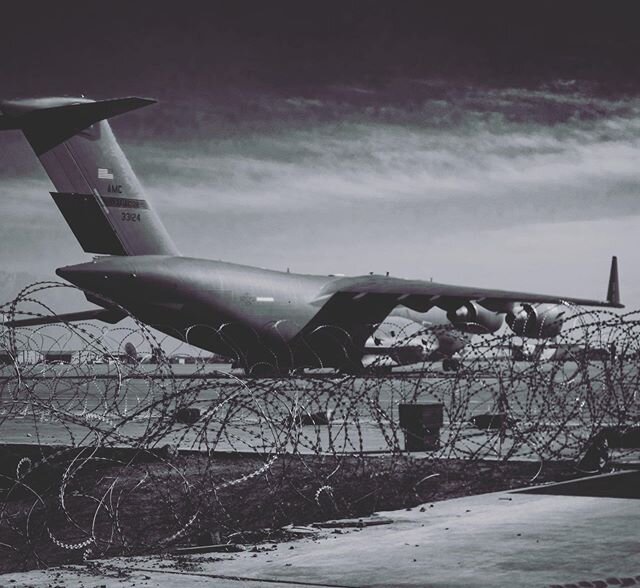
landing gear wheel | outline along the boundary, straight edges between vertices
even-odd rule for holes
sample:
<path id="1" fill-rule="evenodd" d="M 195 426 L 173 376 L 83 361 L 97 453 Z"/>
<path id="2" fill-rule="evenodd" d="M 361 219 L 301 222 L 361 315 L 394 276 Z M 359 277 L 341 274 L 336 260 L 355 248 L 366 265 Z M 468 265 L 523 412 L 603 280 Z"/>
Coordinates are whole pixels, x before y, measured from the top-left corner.
<path id="1" fill-rule="evenodd" d="M 449 358 L 442 360 L 442 365 L 443 371 L 459 371 L 461 367 L 460 360 Z"/>
<path id="2" fill-rule="evenodd" d="M 245 368 L 245 373 L 247 377 L 256 378 L 281 378 L 289 375 L 287 371 L 280 370 L 275 366 L 266 362 L 254 363 L 250 368 Z"/>

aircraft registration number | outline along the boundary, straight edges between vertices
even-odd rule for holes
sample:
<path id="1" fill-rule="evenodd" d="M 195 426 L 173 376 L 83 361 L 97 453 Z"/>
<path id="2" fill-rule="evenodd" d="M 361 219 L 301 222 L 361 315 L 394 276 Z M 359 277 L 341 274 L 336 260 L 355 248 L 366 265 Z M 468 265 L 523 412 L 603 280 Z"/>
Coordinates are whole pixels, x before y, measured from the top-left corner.
<path id="1" fill-rule="evenodd" d="M 121 212 L 121 220 L 131 222 L 140 222 L 141 218 L 140 213 L 125 212 Z"/>

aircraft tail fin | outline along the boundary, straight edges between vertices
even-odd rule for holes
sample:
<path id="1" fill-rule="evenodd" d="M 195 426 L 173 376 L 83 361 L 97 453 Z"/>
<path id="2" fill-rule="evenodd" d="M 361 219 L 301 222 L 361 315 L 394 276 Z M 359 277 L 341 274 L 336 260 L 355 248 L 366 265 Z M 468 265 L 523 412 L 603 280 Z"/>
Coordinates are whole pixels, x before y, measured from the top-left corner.
<path id="1" fill-rule="evenodd" d="M 178 255 L 177 249 L 158 216 L 115 138 L 107 119 L 151 104 L 156 101 L 134 97 L 98 101 L 66 97 L 13 100 L 0 102 L 0 130 L 20 129 L 24 134 L 56 188 L 51 195 L 83 249 L 89 253 L 120 255 Z"/>
<path id="2" fill-rule="evenodd" d="M 619 283 L 618 266 L 617 255 L 612 257 L 607 294 L 607 300 L 613 307 L 624 307 L 620 302 L 620 292 Z"/>

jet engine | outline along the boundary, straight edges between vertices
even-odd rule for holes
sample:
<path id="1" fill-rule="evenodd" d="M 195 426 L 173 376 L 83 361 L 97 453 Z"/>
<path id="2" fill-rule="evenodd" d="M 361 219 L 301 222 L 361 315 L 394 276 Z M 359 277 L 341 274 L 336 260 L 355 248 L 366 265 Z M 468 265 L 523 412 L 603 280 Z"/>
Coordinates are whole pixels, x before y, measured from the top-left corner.
<path id="1" fill-rule="evenodd" d="M 503 325 L 503 317 L 500 315 L 486 309 L 474 302 L 466 302 L 461 306 L 454 310 L 447 311 L 447 319 L 453 324 L 455 328 L 463 332 L 474 334 L 483 334 L 496 332 Z"/>
<path id="2" fill-rule="evenodd" d="M 506 314 L 506 321 L 508 325 L 515 334 L 522 337 L 543 338 L 551 338 L 556 336 L 561 332 L 565 310 L 562 305 L 537 304 L 539 305 L 522 304 Z"/>

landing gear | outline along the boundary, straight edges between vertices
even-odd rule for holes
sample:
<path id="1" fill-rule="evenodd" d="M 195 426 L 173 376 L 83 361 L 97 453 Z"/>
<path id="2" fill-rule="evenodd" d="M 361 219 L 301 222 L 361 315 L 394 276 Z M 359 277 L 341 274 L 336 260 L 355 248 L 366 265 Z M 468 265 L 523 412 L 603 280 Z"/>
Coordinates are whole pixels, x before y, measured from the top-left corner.
<path id="1" fill-rule="evenodd" d="M 370 373 L 374 375 L 381 376 L 391 375 L 392 373 L 392 366 L 374 366 L 369 369 Z"/>
<path id="2" fill-rule="evenodd" d="M 289 370 L 282 369 L 278 369 L 278 367 L 266 362 L 260 362 L 254 364 L 247 368 L 245 368 L 245 376 L 253 378 L 279 378 L 289 376 Z"/>
<path id="3" fill-rule="evenodd" d="M 443 359 L 442 364 L 443 371 L 459 371 L 461 367 L 461 363 L 459 360 L 451 358 Z"/>

